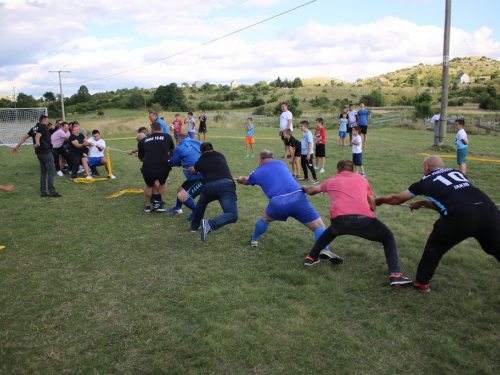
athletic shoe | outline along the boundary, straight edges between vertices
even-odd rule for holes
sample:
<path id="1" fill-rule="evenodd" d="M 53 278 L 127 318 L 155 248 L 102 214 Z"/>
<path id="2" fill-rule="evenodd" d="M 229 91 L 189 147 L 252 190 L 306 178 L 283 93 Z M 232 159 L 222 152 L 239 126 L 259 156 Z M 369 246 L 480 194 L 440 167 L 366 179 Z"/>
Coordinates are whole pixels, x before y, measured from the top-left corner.
<path id="1" fill-rule="evenodd" d="M 190 229 L 191 233 L 195 233 L 199 228 L 199 227 L 196 229 L 192 229 L 191 227 L 191 231 Z"/>
<path id="2" fill-rule="evenodd" d="M 258 247 L 258 240 L 251 240 L 251 247 Z"/>
<path id="3" fill-rule="evenodd" d="M 86 170 L 82 167 L 80 167 L 77 173 L 84 173 L 85 171 Z"/>
<path id="4" fill-rule="evenodd" d="M 431 292 L 430 285 L 428 284 L 420 284 L 416 279 L 414 282 L 414 286 L 420 291 L 418 292 L 425 293 L 429 293 Z"/>
<path id="5" fill-rule="evenodd" d="M 209 223 L 208 220 L 204 219 L 202 219 L 201 222 L 201 239 L 202 241 L 206 241 L 207 237 L 209 232 L 211 232 L 211 228 Z"/>
<path id="6" fill-rule="evenodd" d="M 113 175 L 108 175 L 107 177 L 111 179 L 115 179 L 117 178 Z"/>
<path id="7" fill-rule="evenodd" d="M 97 171 L 96 173 L 92 173 L 92 176 L 95 177 L 101 177 L 101 176 Z"/>
<path id="8" fill-rule="evenodd" d="M 172 214 L 178 214 L 183 213 L 183 212 L 182 208 L 176 209 L 174 206 L 173 208 L 167 211 L 167 213 Z"/>
<path id="9" fill-rule="evenodd" d="M 299 175 L 295 175 L 295 177 L 294 178 L 298 180 L 300 180 L 301 176 Z"/>
<path id="10" fill-rule="evenodd" d="M 307 254 L 304 264 L 306 266 L 311 266 L 320 262 L 320 258 L 314 259 L 308 255 Z"/>
<path id="11" fill-rule="evenodd" d="M 74 182 L 74 179 L 70 177 L 69 179 L 68 177 L 68 181 L 72 182 L 73 180 Z"/>
<path id="12" fill-rule="evenodd" d="M 144 212 L 149 213 L 151 212 L 151 207 L 149 206 L 145 206 L 144 208 Z"/>
<path id="13" fill-rule="evenodd" d="M 90 176 L 86 176 L 86 179 L 92 179 L 92 176 L 88 175 Z"/>
<path id="14" fill-rule="evenodd" d="M 187 220 L 192 221 L 194 218 L 194 212 L 190 213 L 187 217 Z"/>
<path id="15" fill-rule="evenodd" d="M 396 274 L 398 275 L 390 275 L 389 277 L 391 286 L 398 286 L 403 285 L 410 284 L 414 281 L 412 280 L 401 273 Z"/>
<path id="16" fill-rule="evenodd" d="M 52 194 L 54 195 L 49 195 L 49 198 L 58 198 L 63 196 L 61 195 L 60 194 L 56 192 L 57 193 Z"/>
<path id="17" fill-rule="evenodd" d="M 250 156 L 248 154 L 244 157 L 248 158 Z"/>
<path id="18" fill-rule="evenodd" d="M 49 196 L 47 193 L 43 193 L 39 196 L 42 198 L 44 198 Z"/>
<path id="19" fill-rule="evenodd" d="M 166 183 L 170 183 L 171 182 L 170 178 L 167 178 L 167 179 Z"/>
<path id="20" fill-rule="evenodd" d="M 156 208 L 156 211 L 159 212 L 166 212 L 167 210 L 164 206 L 163 204 L 160 204 L 158 208 Z"/>
<path id="21" fill-rule="evenodd" d="M 315 166 L 314 168 L 315 170 L 319 170 L 319 167 Z"/>
<path id="22" fill-rule="evenodd" d="M 291 159 L 291 155 L 287 155 L 287 159 Z"/>
<path id="23" fill-rule="evenodd" d="M 310 180 L 307 178 L 302 177 L 302 178 L 297 179 L 300 181 L 306 182 Z"/>
<path id="24" fill-rule="evenodd" d="M 64 174 L 60 169 L 58 172 L 57 170 L 57 175 L 61 177 L 65 175 Z"/>
<path id="25" fill-rule="evenodd" d="M 326 249 L 324 249 L 320 251 L 319 258 L 324 259 L 329 259 L 332 264 L 336 265 L 341 264 L 343 263 L 343 259 L 332 252 Z"/>
<path id="26" fill-rule="evenodd" d="M 361 173 L 361 176 L 366 178 L 366 174 L 365 173 Z"/>
<path id="27" fill-rule="evenodd" d="M 254 158 L 256 156 L 253 154 L 249 157 Z"/>
<path id="28" fill-rule="evenodd" d="M 313 185 L 318 183 L 318 180 L 316 179 L 311 179 L 309 182 L 309 184 Z"/>
<path id="29" fill-rule="evenodd" d="M 320 173 L 324 173 L 325 171 L 322 167 L 319 172 Z"/>

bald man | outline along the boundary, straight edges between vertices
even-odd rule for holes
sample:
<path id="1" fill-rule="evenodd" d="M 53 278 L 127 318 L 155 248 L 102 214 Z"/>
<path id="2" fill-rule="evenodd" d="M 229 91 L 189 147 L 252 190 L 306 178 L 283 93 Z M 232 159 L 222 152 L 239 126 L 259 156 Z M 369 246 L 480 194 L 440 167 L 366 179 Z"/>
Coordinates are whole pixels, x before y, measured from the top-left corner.
<path id="1" fill-rule="evenodd" d="M 420 195 L 428 199 L 410 202 L 410 210 L 416 210 L 423 207 L 438 211 L 441 216 L 434 224 L 434 228 L 429 237 L 417 270 L 416 278 L 414 283 L 421 293 L 430 293 L 429 283 L 443 255 L 454 246 L 466 239 L 472 237 L 477 240 L 485 252 L 494 256 L 500 263 L 500 212 L 490 198 L 480 190 L 472 185 L 460 171 L 450 168 L 446 168 L 442 159 L 438 156 L 433 155 L 426 158 L 423 163 L 423 178 L 409 187 L 405 192 L 388 196 L 376 198 L 376 206 L 384 204 L 398 205 Z"/>

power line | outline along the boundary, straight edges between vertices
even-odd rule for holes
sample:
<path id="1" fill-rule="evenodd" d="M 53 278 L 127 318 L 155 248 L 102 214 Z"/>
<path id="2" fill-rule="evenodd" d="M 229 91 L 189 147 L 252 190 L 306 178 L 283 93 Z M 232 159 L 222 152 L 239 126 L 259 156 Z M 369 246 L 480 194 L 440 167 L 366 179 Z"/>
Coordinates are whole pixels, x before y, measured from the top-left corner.
<path id="1" fill-rule="evenodd" d="M 263 20 L 235 31 L 227 34 L 220 37 L 201 44 L 197 46 L 190 48 L 163 58 L 140 66 L 124 71 L 106 76 L 84 81 L 77 82 L 65 84 L 65 86 L 77 85 L 100 80 L 116 76 L 149 66 L 157 63 L 180 55 L 202 47 L 220 40 L 243 31 L 268 21 L 279 17 L 308 5 L 317 1 L 313 0 L 296 7 Z"/>

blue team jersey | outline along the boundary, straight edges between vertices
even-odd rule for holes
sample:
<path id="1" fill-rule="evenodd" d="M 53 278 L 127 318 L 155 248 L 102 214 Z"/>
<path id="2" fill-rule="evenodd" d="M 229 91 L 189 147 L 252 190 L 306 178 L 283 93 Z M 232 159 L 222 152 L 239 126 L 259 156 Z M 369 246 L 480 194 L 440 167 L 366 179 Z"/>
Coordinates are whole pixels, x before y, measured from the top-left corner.
<path id="1" fill-rule="evenodd" d="M 289 194 L 301 190 L 300 186 L 292 176 L 284 162 L 274 160 L 261 165 L 248 176 L 247 183 L 250 185 L 260 185 L 265 195 L 270 199 L 274 197 Z"/>
<path id="2" fill-rule="evenodd" d="M 162 127 L 162 133 L 170 134 L 169 133 L 169 131 L 167 126 L 163 120 L 162 119 L 158 117 L 155 121 L 156 122 L 160 123 Z"/>
<path id="3" fill-rule="evenodd" d="M 254 125 L 253 122 L 250 126 L 250 130 L 246 131 L 246 136 L 251 137 L 255 136 L 254 135 Z M 248 124 L 247 126 L 246 124 L 245 129 L 247 129 Z"/>
<path id="4" fill-rule="evenodd" d="M 358 118 L 358 122 L 357 124 L 361 126 L 367 126 L 367 118 L 370 114 L 368 110 L 364 109 L 365 110 L 361 110 L 357 111 Z"/>
<path id="5" fill-rule="evenodd" d="M 184 170 L 185 177 L 189 180 L 195 180 L 204 178 L 200 174 L 194 175 L 187 172 L 187 169 L 192 166 L 197 162 L 201 155 L 200 148 L 201 142 L 185 138 L 175 149 L 173 155 L 170 160 L 170 166 L 183 166 Z"/>

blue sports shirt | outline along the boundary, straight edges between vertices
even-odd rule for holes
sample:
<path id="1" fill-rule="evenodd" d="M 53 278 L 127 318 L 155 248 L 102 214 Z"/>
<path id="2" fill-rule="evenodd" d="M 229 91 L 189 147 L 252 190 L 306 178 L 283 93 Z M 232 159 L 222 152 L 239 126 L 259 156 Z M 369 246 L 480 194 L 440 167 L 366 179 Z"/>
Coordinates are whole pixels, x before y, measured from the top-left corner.
<path id="1" fill-rule="evenodd" d="M 359 110 L 357 111 L 358 119 L 358 123 L 356 123 L 360 126 L 367 126 L 367 118 L 370 114 L 368 110 L 364 109 L 365 110 Z"/>
<path id="2" fill-rule="evenodd" d="M 185 177 L 189 180 L 194 180 L 203 179 L 201 174 L 194 175 L 189 173 L 187 169 L 192 166 L 197 162 L 201 155 L 200 148 L 201 142 L 193 140 L 189 138 L 185 138 L 175 149 L 173 155 L 170 160 L 170 166 L 183 166 L 183 170 Z"/>
<path id="3" fill-rule="evenodd" d="M 265 195 L 270 199 L 274 197 L 289 194 L 301 190 L 300 186 L 292 176 L 284 162 L 273 160 L 261 165 L 248 176 L 247 183 L 252 186 L 256 185 L 260 185 Z"/>

